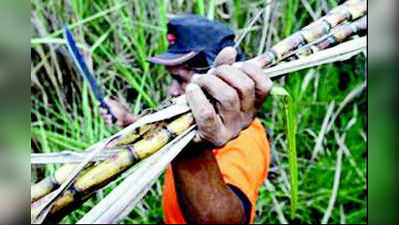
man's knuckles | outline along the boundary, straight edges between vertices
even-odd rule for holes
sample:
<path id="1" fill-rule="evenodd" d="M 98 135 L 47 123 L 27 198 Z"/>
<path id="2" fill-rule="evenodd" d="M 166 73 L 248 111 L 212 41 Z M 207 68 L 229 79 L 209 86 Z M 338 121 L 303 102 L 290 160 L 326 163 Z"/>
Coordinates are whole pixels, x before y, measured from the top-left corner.
<path id="1" fill-rule="evenodd" d="M 237 93 L 234 88 L 228 85 L 222 81 L 218 78 L 212 75 L 204 75 L 199 81 L 199 85 L 212 97 L 218 101 L 224 108 L 228 107 L 232 110 L 239 110 L 239 97 Z"/>
<path id="2" fill-rule="evenodd" d="M 222 66 L 218 69 L 217 73 L 220 78 L 228 83 L 232 84 L 236 88 L 240 90 L 241 94 L 245 96 L 254 92 L 255 83 L 254 82 L 248 75 L 244 73 L 240 70 L 239 69 L 232 66 Z"/>
<path id="3" fill-rule="evenodd" d="M 248 63 L 243 63 L 239 66 L 233 65 L 237 53 L 234 48 L 224 48 L 218 55 L 215 61 L 214 67 L 205 75 L 195 76 L 191 81 L 196 84 L 196 88 L 187 88 L 186 92 L 189 102 L 195 100 L 197 104 L 189 104 L 194 106 L 193 113 L 199 129 L 199 137 L 212 143 L 216 146 L 222 146 L 235 137 L 239 135 L 241 130 L 249 125 L 257 112 L 258 98 L 263 102 L 272 86 L 272 82 L 268 77 L 264 75 L 262 70 L 258 67 Z M 215 105 L 210 105 L 208 100 L 205 104 L 201 104 L 200 98 L 196 97 L 199 90 L 203 96 L 203 92 L 207 92 L 212 98 L 218 100 L 216 106 L 217 110 L 214 109 Z"/>
<path id="4" fill-rule="evenodd" d="M 247 63 L 243 63 L 242 67 L 241 67 L 243 71 L 247 74 L 253 79 L 255 83 L 255 87 L 258 92 L 265 94 L 270 90 L 272 86 L 272 82 L 263 72 L 261 68 L 249 62 L 245 62 Z"/>
<path id="5" fill-rule="evenodd" d="M 221 105 L 225 108 L 229 109 L 229 111 L 239 110 L 240 108 L 239 101 L 239 97 L 237 93 L 233 90 L 229 90 L 227 91 L 221 91 L 220 95 L 218 98 L 220 102 Z"/>
<path id="6" fill-rule="evenodd" d="M 253 81 L 248 78 L 248 79 L 243 80 L 243 82 L 241 84 L 241 89 L 244 94 L 247 95 L 253 94 L 255 89 L 255 83 Z"/>
<path id="7" fill-rule="evenodd" d="M 199 112 L 197 116 L 196 114 L 196 120 L 199 126 L 205 131 L 215 131 L 218 124 L 217 125 L 216 115 L 214 111 L 206 108 L 201 108 L 203 109 L 199 109 Z M 211 129 L 211 128 L 216 128 L 212 130 Z"/>
<path id="8" fill-rule="evenodd" d="M 257 92 L 261 95 L 267 95 L 270 90 L 271 90 L 272 86 L 272 82 L 268 82 L 266 79 L 265 82 L 260 83 L 257 87 Z"/>
<path id="9" fill-rule="evenodd" d="M 250 62 L 244 62 L 241 67 L 241 68 L 245 73 L 253 75 L 257 75 L 256 76 L 263 73 L 263 72 L 260 67 L 259 67 L 255 65 Z"/>
<path id="10" fill-rule="evenodd" d="M 268 94 L 272 88 L 273 87 L 273 83 L 271 79 L 270 78 L 266 78 L 264 82 L 263 81 L 264 85 L 260 87 L 260 90 L 265 93 Z"/>
<path id="11" fill-rule="evenodd" d="M 202 75 L 198 80 L 198 85 L 202 88 L 208 91 L 212 90 L 212 89 L 216 90 L 214 89 L 222 88 L 223 83 L 221 83 L 221 80 L 215 76 L 214 75 L 206 74 L 204 75 Z"/>

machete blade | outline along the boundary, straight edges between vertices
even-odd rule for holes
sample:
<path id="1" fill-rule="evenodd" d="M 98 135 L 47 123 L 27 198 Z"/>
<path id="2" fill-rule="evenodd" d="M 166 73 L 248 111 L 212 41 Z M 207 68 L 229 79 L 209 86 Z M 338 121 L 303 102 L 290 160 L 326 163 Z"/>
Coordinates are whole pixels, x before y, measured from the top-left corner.
<path id="1" fill-rule="evenodd" d="M 67 26 L 65 24 L 63 31 L 64 37 L 66 41 L 69 53 L 70 53 L 73 59 L 75 65 L 78 69 L 80 75 L 84 77 L 89 83 L 90 88 L 94 92 L 95 96 L 100 103 L 100 106 L 106 110 L 109 115 L 111 115 L 112 120 L 113 124 L 116 120 L 116 118 L 114 115 L 111 111 L 109 106 L 106 103 L 97 84 L 96 80 L 90 72 L 86 64 L 77 47 L 73 37 Z"/>

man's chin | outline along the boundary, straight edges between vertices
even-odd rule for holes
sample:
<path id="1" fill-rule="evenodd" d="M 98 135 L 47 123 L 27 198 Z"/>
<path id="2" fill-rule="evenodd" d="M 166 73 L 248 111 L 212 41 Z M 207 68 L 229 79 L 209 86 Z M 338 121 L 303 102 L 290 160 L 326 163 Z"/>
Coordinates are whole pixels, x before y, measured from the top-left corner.
<path id="1" fill-rule="evenodd" d="M 182 95 L 184 93 L 171 94 L 170 92 L 169 96 L 172 97 L 177 97 Z"/>

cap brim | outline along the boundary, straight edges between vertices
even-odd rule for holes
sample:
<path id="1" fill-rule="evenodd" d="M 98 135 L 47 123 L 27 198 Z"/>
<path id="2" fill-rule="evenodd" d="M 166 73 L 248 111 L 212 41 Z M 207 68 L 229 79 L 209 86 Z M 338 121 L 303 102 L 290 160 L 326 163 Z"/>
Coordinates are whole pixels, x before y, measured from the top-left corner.
<path id="1" fill-rule="evenodd" d="M 168 66 L 174 66 L 182 64 L 185 62 L 186 62 L 196 56 L 199 52 L 193 51 L 189 51 L 191 52 L 183 53 L 178 53 L 166 52 L 162 54 L 153 57 L 149 57 L 147 60 L 155 64 L 160 64 Z"/>

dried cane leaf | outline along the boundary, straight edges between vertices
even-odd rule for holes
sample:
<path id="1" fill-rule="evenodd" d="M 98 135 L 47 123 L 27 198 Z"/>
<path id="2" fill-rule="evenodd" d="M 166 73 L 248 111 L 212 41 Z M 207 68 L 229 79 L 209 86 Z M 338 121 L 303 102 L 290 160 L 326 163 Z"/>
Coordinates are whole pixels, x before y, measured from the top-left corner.
<path id="1" fill-rule="evenodd" d="M 62 152 L 40 153 L 31 153 L 31 165 L 35 165 L 60 164 L 66 164 L 79 163 L 83 161 L 87 156 L 90 152 L 84 151 L 80 152 L 68 151 L 62 151 Z M 90 161 L 94 162 L 108 159 L 109 158 L 113 155 L 123 151 L 120 149 L 117 150 L 111 150 L 100 153 L 97 155 L 92 159 Z"/>

